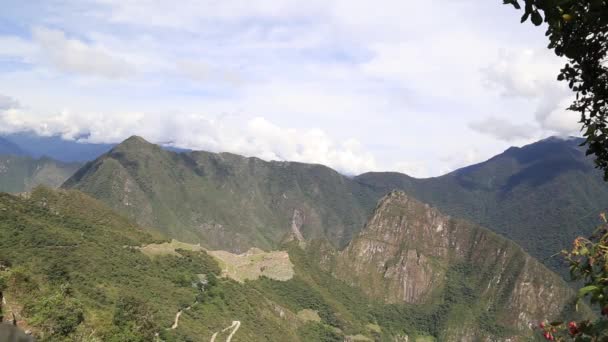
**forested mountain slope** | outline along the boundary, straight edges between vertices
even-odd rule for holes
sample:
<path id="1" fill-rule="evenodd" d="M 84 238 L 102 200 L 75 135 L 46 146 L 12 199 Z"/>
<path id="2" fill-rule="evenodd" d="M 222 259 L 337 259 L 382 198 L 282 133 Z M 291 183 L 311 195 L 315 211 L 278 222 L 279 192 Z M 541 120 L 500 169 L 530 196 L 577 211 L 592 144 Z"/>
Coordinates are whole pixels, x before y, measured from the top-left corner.
<path id="1" fill-rule="evenodd" d="M 377 199 L 367 188 L 324 166 L 289 162 L 266 162 L 256 158 L 247 158 L 227 153 L 190 152 L 180 153 L 163 150 L 139 137 L 132 137 L 96 160 L 87 164 L 63 185 L 64 188 L 78 189 L 99 199 L 145 226 L 152 227 L 172 237 L 189 242 L 200 242 L 212 248 L 244 251 L 253 246 L 268 249 L 276 246 L 288 234 L 293 233 L 306 239 L 326 238 L 339 247 L 348 242 L 353 234 L 361 228 Z"/>

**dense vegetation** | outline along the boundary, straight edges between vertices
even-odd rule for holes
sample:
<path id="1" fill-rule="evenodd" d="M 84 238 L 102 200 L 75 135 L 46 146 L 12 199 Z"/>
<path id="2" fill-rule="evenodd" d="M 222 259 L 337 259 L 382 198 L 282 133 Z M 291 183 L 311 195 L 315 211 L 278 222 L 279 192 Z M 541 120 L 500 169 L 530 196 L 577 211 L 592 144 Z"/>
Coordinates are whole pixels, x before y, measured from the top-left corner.
<path id="1" fill-rule="evenodd" d="M 147 341 L 150 334 L 169 324 L 178 307 L 194 302 L 197 291 L 191 285 L 197 273 L 219 273 L 216 263 L 204 253 L 188 254 L 181 258 L 165 257 L 150 260 L 136 249 L 128 248 L 158 240 L 88 197 L 77 193 L 57 193 L 39 187 L 27 200 L 3 194 L 0 199 L 0 258 L 4 271 L 0 272 L 7 289 L 4 293 L 11 309 L 21 313 L 28 325 L 44 339 L 55 340 L 79 340 L 95 331 L 94 336 L 106 340 L 111 336 L 130 336 L 118 340 Z"/>
<path id="2" fill-rule="evenodd" d="M 7 301 L 4 312 L 16 312 L 21 327 L 32 330 L 42 341 L 149 341 L 158 338 L 165 341 L 188 341 L 207 340 L 216 332 L 225 337 L 228 333 L 222 331 L 236 320 L 242 322 L 235 339 L 251 341 L 341 341 L 348 336 L 356 336 L 391 342 L 396 336 L 445 337 L 446 331 L 458 326 L 462 307 L 471 305 L 476 295 L 470 284 L 472 269 L 456 266 L 448 272 L 449 286 L 437 303 L 429 306 L 398 304 L 388 305 L 367 297 L 362 291 L 336 278 L 320 266 L 319 259 L 327 255 L 328 243 L 313 242 L 304 250 L 295 241 L 282 246 L 288 250 L 296 272 L 294 279 L 282 282 L 266 278 L 239 283 L 221 277 L 217 262 L 204 252 L 178 250 L 179 256 L 168 255 L 149 258 L 135 247 L 162 241 L 159 237 L 145 231 L 100 203 L 77 191 L 57 191 L 37 187 L 28 198 L 0 195 L 0 284 Z M 480 317 L 479 326 L 495 335 L 505 334 L 495 317 Z M 320 321 L 301 318 L 298 314 L 306 309 L 316 312 Z M 182 313 L 177 330 L 170 328 L 179 309 Z"/>
<path id="3" fill-rule="evenodd" d="M 357 290 L 337 280 L 317 267 L 295 243 L 289 247 L 296 265 L 296 278 L 286 282 L 263 279 L 242 284 L 219 277 L 220 270 L 216 262 L 204 252 L 179 251 L 180 256 L 159 256 L 151 259 L 134 247 L 161 241 L 158 237 L 150 234 L 86 195 L 73 191 L 55 191 L 45 188 L 36 188 L 28 198 L 0 194 L 0 285 L 7 302 L 2 308 L 6 314 L 16 313 L 21 327 L 30 329 L 43 341 L 151 341 L 157 334 L 164 341 L 191 341 L 205 339 L 229 326 L 231 321 L 239 320 L 243 323 L 238 333 L 239 339 L 248 341 L 321 340 L 342 340 L 349 334 L 392 336 L 389 332 L 367 327 L 370 323 L 383 324 L 375 321 L 369 307 L 371 303 Z M 312 309 L 319 313 L 321 321 L 303 321 L 295 316 L 301 309 Z M 169 329 L 178 310 L 184 310 L 177 329 Z M 201 282 L 199 274 L 205 274 L 206 282 Z"/>

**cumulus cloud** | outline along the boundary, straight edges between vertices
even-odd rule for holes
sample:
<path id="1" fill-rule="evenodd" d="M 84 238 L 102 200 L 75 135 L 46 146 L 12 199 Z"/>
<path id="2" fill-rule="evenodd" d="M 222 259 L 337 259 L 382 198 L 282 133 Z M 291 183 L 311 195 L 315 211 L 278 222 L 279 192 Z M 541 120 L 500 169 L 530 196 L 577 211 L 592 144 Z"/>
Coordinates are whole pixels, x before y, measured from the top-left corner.
<path id="1" fill-rule="evenodd" d="M 554 132 L 561 136 L 567 136 L 575 134 L 580 131 L 581 127 L 579 122 L 580 118 L 580 113 L 569 110 L 568 109 L 575 99 L 574 96 L 566 96 L 561 99 L 557 96 L 545 98 L 538 108 L 535 114 L 535 118 L 543 129 Z"/>
<path id="2" fill-rule="evenodd" d="M 490 65 L 482 69 L 486 84 L 500 91 L 503 96 L 510 97 L 518 97 L 531 98 L 542 96 L 547 88 L 554 89 L 560 85 L 555 81 L 562 63 L 557 57 L 551 55 L 546 51 L 542 51 L 529 49 L 509 51 L 501 48 L 498 59 Z"/>
<path id="3" fill-rule="evenodd" d="M 99 76 L 112 79 L 122 78 L 133 74 L 135 70 L 127 61 L 101 46 L 94 46 L 77 39 L 67 37 L 63 31 L 39 27 L 33 29 L 32 35 L 35 42 L 39 45 L 51 64 L 63 71 Z"/>
<path id="4" fill-rule="evenodd" d="M 8 96 L 7 96 L 0 94 L 0 111 L 19 107 L 19 105 L 18 101 Z"/>
<path id="5" fill-rule="evenodd" d="M 580 128 L 578 113 L 566 110 L 572 103 L 574 98 L 565 83 L 555 81 L 563 63 L 561 59 L 536 50 L 527 49 L 522 51 L 501 51 L 499 59 L 482 71 L 487 85 L 499 91 L 503 97 L 524 99 L 528 100 L 536 121 L 540 130 L 561 136 L 565 136 L 576 133 Z M 485 130 L 480 123 L 485 123 L 486 131 L 491 131 L 497 138 L 508 141 L 520 138 L 532 137 L 531 127 L 511 124 L 507 122 L 485 122 L 471 124 L 469 127 L 481 132 Z M 520 133 L 513 135 L 514 131 Z"/>
<path id="6" fill-rule="evenodd" d="M 10 108 L 0 112 L 0 132 L 7 133 L 30 131 L 47 136 L 58 135 L 67 140 L 96 143 L 117 143 L 134 134 L 141 135 L 154 142 L 164 142 L 169 141 L 176 146 L 198 150 L 206 150 L 216 152 L 230 152 L 248 156 L 255 156 L 267 160 L 295 161 L 328 165 L 343 173 L 352 175 L 377 169 L 374 157 L 356 140 L 336 141 L 321 129 L 297 129 L 281 127 L 261 117 L 257 117 L 247 121 L 245 125 L 239 126 L 233 122 L 211 119 L 199 114 L 187 114 L 176 116 L 165 114 L 134 113 L 98 114 L 65 112 L 41 118 L 16 108 Z"/>
<path id="7" fill-rule="evenodd" d="M 504 119 L 497 117 L 487 117 L 487 118 L 469 123 L 469 128 L 477 132 L 491 136 L 497 139 L 509 142 L 524 139 L 529 139 L 535 137 L 538 133 L 537 127 L 527 124 L 516 124 Z"/>

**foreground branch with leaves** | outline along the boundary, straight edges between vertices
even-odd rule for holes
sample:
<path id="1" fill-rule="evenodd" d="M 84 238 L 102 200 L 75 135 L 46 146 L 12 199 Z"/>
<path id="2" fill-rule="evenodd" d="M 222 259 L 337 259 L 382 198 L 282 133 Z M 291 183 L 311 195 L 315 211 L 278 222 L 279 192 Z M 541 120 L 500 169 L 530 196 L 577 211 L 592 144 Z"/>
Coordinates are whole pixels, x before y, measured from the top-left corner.
<path id="1" fill-rule="evenodd" d="M 601 214 L 602 223 L 588 239 L 580 237 L 575 240 L 570 251 L 565 250 L 561 253 L 570 266 L 570 273 L 573 280 L 584 281 L 584 286 L 578 290 L 578 300 L 588 299 L 591 306 L 601 311 L 601 317 L 595 321 L 586 320 L 578 322 L 572 321 L 567 323 L 563 322 L 541 322 L 538 327 L 545 339 L 553 341 L 565 341 L 569 340 L 580 341 L 608 341 L 608 221 L 605 214 Z"/>

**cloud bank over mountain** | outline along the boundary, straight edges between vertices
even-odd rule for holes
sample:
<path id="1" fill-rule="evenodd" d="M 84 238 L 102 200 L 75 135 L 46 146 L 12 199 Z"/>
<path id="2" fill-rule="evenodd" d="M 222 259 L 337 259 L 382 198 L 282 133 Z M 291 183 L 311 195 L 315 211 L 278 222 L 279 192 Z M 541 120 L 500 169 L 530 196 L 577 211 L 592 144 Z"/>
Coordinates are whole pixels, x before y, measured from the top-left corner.
<path id="1" fill-rule="evenodd" d="M 472 0 L 434 0 L 412 3 L 390 0 L 379 6 L 377 2 L 265 0 L 249 1 L 145 1 L 136 3 L 110 0 L 50 1 L 35 5 L 9 0 L 0 20 L 0 128 L 4 131 L 29 130 L 72 138 L 87 135 L 91 141 L 116 142 L 134 132 L 158 141 L 172 141 L 185 147 L 229 151 L 274 159 L 287 159 L 325 163 L 347 173 L 379 169 L 403 170 L 418 176 L 435 175 L 488 157 L 513 144 L 520 145 L 548 135 L 567 135 L 577 133 L 576 119 L 566 109 L 570 93 L 555 79 L 562 62 L 548 51 L 542 30 L 519 24 L 519 13 L 499 3 L 482 3 Z"/>

